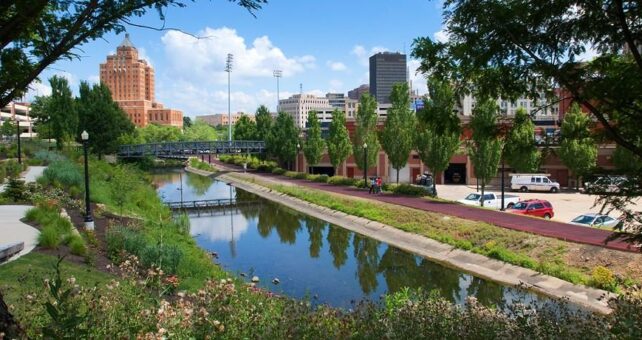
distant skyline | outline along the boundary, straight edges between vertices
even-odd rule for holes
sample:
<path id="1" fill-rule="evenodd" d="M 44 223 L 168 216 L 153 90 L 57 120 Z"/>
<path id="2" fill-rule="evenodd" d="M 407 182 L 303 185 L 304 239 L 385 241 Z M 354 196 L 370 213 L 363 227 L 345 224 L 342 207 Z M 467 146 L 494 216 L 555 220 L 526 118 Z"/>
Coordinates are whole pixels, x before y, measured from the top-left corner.
<path id="1" fill-rule="evenodd" d="M 304 92 L 321 96 L 328 92 L 344 93 L 362 84 L 368 84 L 368 57 L 376 52 L 389 51 L 410 54 L 413 39 L 424 36 L 439 39 L 447 39 L 442 29 L 442 1 L 408 0 L 401 3 L 359 0 L 351 1 L 271 1 L 255 13 L 256 18 L 235 4 L 222 0 L 188 3 L 185 8 L 172 7 L 166 10 L 165 27 L 177 28 L 192 35 L 174 31 L 162 31 L 131 26 L 125 26 L 138 53 L 154 67 L 156 80 L 156 99 L 168 107 L 179 109 L 188 117 L 227 112 L 227 75 L 224 70 L 227 53 L 235 54 L 231 78 L 232 112 L 240 111 L 253 113 L 259 105 L 264 104 L 273 111 L 276 107 L 276 80 L 273 76 L 273 69 L 282 70 L 283 76 L 280 80 L 280 99 L 286 98 L 298 92 L 301 83 Z M 80 81 L 98 82 L 99 67 L 124 39 L 125 33 L 107 35 L 102 39 L 87 43 L 76 50 L 82 59 L 57 62 L 40 75 L 41 83 L 34 84 L 26 99 L 50 93 L 48 78 L 55 74 L 68 78 L 73 91 L 77 93 Z M 409 75 L 415 89 L 422 93 L 426 92 L 425 80 L 414 72 L 419 62 L 408 57 Z M 145 17 L 132 19 L 133 23 L 157 27 L 164 25 L 152 9 Z"/>

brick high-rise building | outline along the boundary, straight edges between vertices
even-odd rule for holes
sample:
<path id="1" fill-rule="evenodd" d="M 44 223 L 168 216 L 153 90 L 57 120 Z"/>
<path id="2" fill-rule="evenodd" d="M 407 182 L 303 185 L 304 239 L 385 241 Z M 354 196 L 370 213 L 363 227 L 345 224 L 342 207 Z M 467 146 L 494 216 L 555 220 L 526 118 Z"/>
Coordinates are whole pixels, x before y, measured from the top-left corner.
<path id="1" fill-rule="evenodd" d="M 118 47 L 115 55 L 108 55 L 105 63 L 100 64 L 100 81 L 109 87 L 113 98 L 126 113 L 136 126 L 143 127 L 151 123 L 183 127 L 183 115 L 181 111 L 168 108 L 164 108 L 162 104 L 155 102 L 154 79 L 154 70 L 145 60 L 139 59 L 138 52 L 129 39 L 129 35 L 127 33 L 124 40 Z"/>

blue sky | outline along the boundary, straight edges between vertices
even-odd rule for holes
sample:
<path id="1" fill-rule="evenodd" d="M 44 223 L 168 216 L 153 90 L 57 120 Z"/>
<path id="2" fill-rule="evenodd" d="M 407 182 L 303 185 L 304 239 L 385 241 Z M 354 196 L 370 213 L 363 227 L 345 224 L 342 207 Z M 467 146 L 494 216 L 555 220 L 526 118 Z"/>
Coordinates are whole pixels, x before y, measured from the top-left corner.
<path id="1" fill-rule="evenodd" d="M 272 74 L 273 69 L 283 69 L 283 76 L 280 81 L 280 98 L 299 92 L 299 84 L 303 85 L 303 92 L 322 95 L 328 92 L 346 92 L 368 81 L 367 58 L 374 52 L 385 50 L 410 53 L 413 39 L 421 36 L 442 37 L 441 1 L 417 0 L 386 1 L 382 0 L 358 0 L 350 1 L 328 0 L 300 0 L 296 1 L 272 0 L 256 13 L 256 18 L 236 5 L 223 0 L 189 2 L 186 8 L 170 8 L 166 10 L 166 27 L 173 27 L 205 38 L 199 39 L 174 31 L 162 31 L 126 26 L 131 39 L 143 58 L 151 62 L 155 70 L 156 80 L 156 100 L 169 107 L 181 110 L 188 116 L 227 112 L 227 75 L 223 70 L 227 52 L 235 55 L 231 86 L 232 96 L 232 111 L 254 112 L 258 105 L 264 104 L 274 111 L 276 104 L 276 81 Z M 29 96 L 48 94 L 48 77 L 56 73 L 68 77 L 75 93 L 81 79 L 97 83 L 99 65 L 109 53 L 113 54 L 125 35 L 108 34 L 104 38 L 83 45 L 78 52 L 83 56 L 80 60 L 58 62 L 41 75 L 42 83 L 33 85 Z M 131 19 L 136 23 L 157 27 L 162 25 L 155 10 L 143 17 Z M 415 76 L 416 61 L 410 60 L 409 65 L 414 88 L 425 93 L 425 84 L 421 75 Z"/>

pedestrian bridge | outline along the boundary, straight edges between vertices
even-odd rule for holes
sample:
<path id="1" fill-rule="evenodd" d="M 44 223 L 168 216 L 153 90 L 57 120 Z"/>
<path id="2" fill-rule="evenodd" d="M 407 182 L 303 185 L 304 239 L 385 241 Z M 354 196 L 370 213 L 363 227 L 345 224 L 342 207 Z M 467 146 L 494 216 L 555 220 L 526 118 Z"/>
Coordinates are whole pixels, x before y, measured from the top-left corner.
<path id="1" fill-rule="evenodd" d="M 210 154 L 259 154 L 265 152 L 265 141 L 197 141 L 195 142 L 169 142 L 142 144 L 135 144 L 121 145 L 117 153 L 118 157 L 129 158 L 145 157 L 149 156 L 163 158 L 187 158 L 191 156 L 198 156 Z"/>
<path id="2" fill-rule="evenodd" d="M 194 214 L 198 216 L 205 215 L 209 215 L 213 216 L 220 215 L 225 215 L 231 213 L 235 213 L 238 209 L 247 208 L 247 207 L 255 209 L 261 206 L 263 202 L 256 200 L 238 200 L 235 198 L 226 199 L 218 199 L 200 200 L 186 201 L 164 202 L 165 205 L 175 212 L 184 212 L 190 214 Z"/>

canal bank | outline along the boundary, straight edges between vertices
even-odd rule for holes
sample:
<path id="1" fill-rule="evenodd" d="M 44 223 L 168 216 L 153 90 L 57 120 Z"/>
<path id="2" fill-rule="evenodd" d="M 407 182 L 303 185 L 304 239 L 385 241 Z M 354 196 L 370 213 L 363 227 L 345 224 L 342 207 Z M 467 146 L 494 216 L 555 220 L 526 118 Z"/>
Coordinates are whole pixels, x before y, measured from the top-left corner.
<path id="1" fill-rule="evenodd" d="M 422 236 L 402 231 L 396 228 L 362 218 L 349 215 L 323 207 L 277 192 L 253 182 L 269 180 L 249 173 L 236 173 L 232 175 L 224 173 L 229 169 L 220 168 L 221 172 L 217 174 L 217 179 L 231 184 L 239 188 L 298 211 L 388 244 L 444 265 L 470 273 L 479 277 L 511 286 L 516 286 L 520 285 L 528 289 L 554 298 L 567 299 L 571 302 L 597 312 L 607 313 L 611 311 L 607 303 L 608 299 L 614 295 L 602 290 L 577 285 L 524 268 L 512 265 L 477 254 L 455 248 Z M 186 171 L 195 172 L 193 168 Z M 198 171 L 202 175 L 208 174 Z"/>

